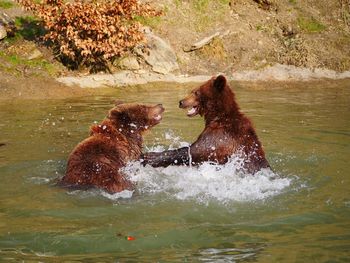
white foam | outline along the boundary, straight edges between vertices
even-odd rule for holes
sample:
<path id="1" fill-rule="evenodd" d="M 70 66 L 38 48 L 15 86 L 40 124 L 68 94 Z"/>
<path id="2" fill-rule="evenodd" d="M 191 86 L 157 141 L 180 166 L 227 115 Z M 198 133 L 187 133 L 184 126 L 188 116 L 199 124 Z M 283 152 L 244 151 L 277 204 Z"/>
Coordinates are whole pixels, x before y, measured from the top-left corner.
<path id="1" fill-rule="evenodd" d="M 30 177 L 28 180 L 35 184 L 39 185 L 44 184 L 46 184 L 50 182 L 50 178 L 38 177 Z"/>
<path id="2" fill-rule="evenodd" d="M 71 195 L 78 196 L 83 199 L 92 197 L 97 196 L 102 196 L 109 199 L 114 201 L 122 199 L 130 199 L 133 195 L 134 191 L 125 190 L 117 193 L 111 194 L 103 190 L 99 189 L 90 189 L 88 190 L 76 190 L 68 191 L 67 194 Z"/>
<path id="3" fill-rule="evenodd" d="M 244 161 L 240 156 L 232 156 L 228 162 L 224 165 L 219 165 L 207 162 L 199 166 L 169 166 L 165 168 L 154 168 L 150 166 L 143 167 L 139 162 L 131 163 L 123 169 L 137 186 L 137 191 L 141 194 L 157 194 L 166 193 L 171 199 L 184 200 L 194 200 L 201 203 L 207 203 L 214 200 L 221 202 L 219 203 L 239 202 L 263 200 L 280 194 L 291 185 L 294 178 L 288 177 L 283 178 L 269 169 L 263 169 L 254 175 L 242 173 Z M 169 149 L 189 146 L 189 142 L 183 142 L 172 130 L 165 132 L 164 137 L 169 143 Z M 164 146 L 155 145 L 147 149 L 150 151 L 157 152 L 166 150 Z"/>
<path id="4" fill-rule="evenodd" d="M 101 191 L 102 196 L 103 196 L 109 199 L 114 200 L 123 199 L 127 199 L 131 198 L 134 192 L 134 191 L 125 190 L 117 193 L 111 194 L 110 194 L 104 191 Z"/>
<path id="5" fill-rule="evenodd" d="M 254 175 L 242 173 L 243 163 L 243 159 L 238 156 L 232 156 L 228 162 L 223 165 L 219 165 L 207 162 L 199 166 L 169 166 L 165 168 L 154 168 L 148 165 L 144 167 L 138 162 L 129 163 L 123 170 L 136 185 L 136 191 L 142 195 L 149 195 L 166 194 L 170 199 L 181 200 L 185 201 L 189 200 L 207 204 L 212 201 L 216 201 L 223 204 L 227 204 L 231 202 L 247 202 L 264 200 L 282 193 L 290 187 L 295 179 L 293 176 L 283 177 L 275 173 L 269 169 L 263 169 Z M 189 142 L 184 142 L 170 130 L 164 134 L 164 139 L 169 142 L 170 146 L 166 147 L 161 145 L 157 145 L 147 148 L 147 151 L 158 152 L 166 150 L 166 148 L 171 149 L 182 147 L 189 146 Z M 109 199 L 114 200 L 127 198 L 131 198 L 134 192 L 126 190 L 112 195 L 101 190 L 100 194 Z"/>
<path id="6" fill-rule="evenodd" d="M 178 166 L 169 166 L 165 168 L 154 168 L 149 166 L 143 167 L 137 162 L 129 164 L 124 170 L 137 185 L 137 189 L 142 194 L 152 194 L 165 193 L 171 198 L 182 200 L 194 200 L 201 203 L 207 203 L 214 200 L 224 203 L 236 201 L 250 201 L 263 200 L 282 193 L 292 182 L 292 178 L 282 178 L 268 169 L 263 169 L 253 175 L 240 172 L 242 165 L 242 160 L 233 156 L 228 163 L 224 165 L 218 165 L 210 163 L 204 163 L 198 167 Z"/>

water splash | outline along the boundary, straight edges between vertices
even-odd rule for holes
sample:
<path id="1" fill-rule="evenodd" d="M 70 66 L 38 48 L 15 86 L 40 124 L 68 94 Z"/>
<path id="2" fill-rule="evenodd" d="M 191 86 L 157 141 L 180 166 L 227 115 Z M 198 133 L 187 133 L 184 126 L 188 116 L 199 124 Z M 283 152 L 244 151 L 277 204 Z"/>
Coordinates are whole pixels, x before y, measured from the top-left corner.
<path id="1" fill-rule="evenodd" d="M 106 197 L 107 198 L 112 200 L 127 199 L 131 198 L 134 192 L 134 191 L 125 190 L 114 194 L 110 194 L 106 192 L 102 191 L 101 192 L 102 196 Z"/>
<path id="2" fill-rule="evenodd" d="M 165 168 L 154 168 L 149 166 L 143 167 L 137 162 L 129 164 L 124 170 L 137 185 L 138 191 L 142 194 L 152 194 L 165 193 L 172 198 L 180 200 L 194 200 L 200 203 L 207 203 L 213 200 L 217 200 L 221 203 L 226 203 L 234 201 L 251 201 L 262 200 L 280 194 L 285 189 L 291 185 L 293 179 L 280 177 L 269 169 L 263 169 L 254 175 L 246 174 L 239 171 L 243 161 L 238 158 L 233 157 L 224 165 L 219 165 L 207 162 L 195 167 L 183 166 L 169 166 Z"/>
<path id="3" fill-rule="evenodd" d="M 82 199 L 99 196 L 102 196 L 108 199 L 115 201 L 123 199 L 130 199 L 133 195 L 134 191 L 125 190 L 117 193 L 111 194 L 103 190 L 92 188 L 94 189 L 82 190 L 73 190 L 67 191 L 67 194 L 70 195 L 77 196 Z"/>
<path id="4" fill-rule="evenodd" d="M 162 134 L 161 138 L 155 138 L 155 143 L 149 147 L 145 146 L 146 151 L 157 152 L 161 152 L 167 150 L 178 149 L 176 148 L 186 147 L 190 146 L 190 143 L 182 141 L 180 137 L 181 136 L 177 136 L 174 131 L 170 129 L 163 134 Z M 169 146 L 165 147 L 156 143 L 160 141 L 164 141 Z"/>
<path id="5" fill-rule="evenodd" d="M 254 175 L 243 173 L 244 160 L 239 156 L 232 156 L 226 164 L 222 165 L 206 162 L 198 166 L 169 166 L 165 168 L 154 168 L 148 165 L 145 167 L 138 162 L 129 163 L 123 170 L 126 175 L 137 185 L 136 192 L 141 195 L 167 195 L 169 199 L 185 200 L 193 200 L 199 203 L 208 203 L 212 201 L 217 201 L 223 204 L 227 204 L 231 202 L 247 202 L 264 200 L 282 193 L 288 189 L 291 190 L 293 182 L 298 179 L 292 176 L 287 176 L 283 177 L 269 169 L 263 169 Z M 164 138 L 168 143 L 169 147 L 156 144 L 146 149 L 154 152 L 181 147 L 188 146 L 189 142 L 184 142 L 171 131 L 164 133 Z M 88 192 L 93 195 L 101 195 L 113 201 L 132 198 L 136 191 L 124 191 L 114 194 L 110 194 L 101 190 L 92 190 Z"/>
<path id="6" fill-rule="evenodd" d="M 143 167 L 139 162 L 130 163 L 123 170 L 137 186 L 137 192 L 143 195 L 147 195 L 166 194 L 170 199 L 185 200 L 193 200 L 200 203 L 207 203 L 214 200 L 224 204 L 232 202 L 238 202 L 266 200 L 268 198 L 280 194 L 292 184 L 294 178 L 288 177 L 282 177 L 275 173 L 270 169 L 263 169 L 254 175 L 243 173 L 244 160 L 241 153 L 236 156 L 232 156 L 226 164 L 222 165 L 206 162 L 198 166 L 169 166 L 165 168 L 154 168 L 150 166 Z M 162 139 L 166 141 L 169 147 L 155 144 L 146 150 L 156 152 L 187 146 L 189 146 L 189 142 L 184 142 L 171 130 L 164 133 Z M 120 198 L 128 198 L 129 193 L 120 195 L 122 196 L 104 194 L 104 196 L 113 200 Z M 160 141 L 159 137 L 156 141 Z"/>
<path id="7" fill-rule="evenodd" d="M 270 197 L 280 194 L 285 190 L 292 185 L 294 178 L 288 177 L 283 177 L 275 173 L 270 169 L 263 169 L 254 175 L 243 173 L 244 159 L 240 157 L 242 153 L 231 157 L 227 163 L 223 165 L 206 162 L 198 166 L 169 166 L 165 168 L 155 168 L 148 166 L 144 167 L 138 162 L 130 163 L 124 170 L 137 185 L 138 192 L 142 194 L 152 194 L 165 193 L 171 198 L 182 200 L 194 200 L 201 203 L 207 203 L 213 200 L 219 201 L 221 203 L 264 200 Z M 169 131 L 164 134 L 165 138 L 169 143 L 169 149 L 187 146 L 189 146 L 189 143 L 181 141 L 180 137 L 176 136 L 174 132 Z M 165 150 L 163 146 L 154 145 L 147 150 L 152 151 L 161 151 Z"/>

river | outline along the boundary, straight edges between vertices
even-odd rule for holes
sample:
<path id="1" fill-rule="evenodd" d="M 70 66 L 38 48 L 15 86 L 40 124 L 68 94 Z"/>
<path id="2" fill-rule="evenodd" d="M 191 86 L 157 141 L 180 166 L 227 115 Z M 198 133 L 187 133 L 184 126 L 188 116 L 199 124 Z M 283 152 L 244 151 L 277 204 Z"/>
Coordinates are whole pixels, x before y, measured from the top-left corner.
<path id="1" fill-rule="evenodd" d="M 255 175 L 244 175 L 234 172 L 238 161 L 234 158 L 224 166 L 204 164 L 199 167 L 176 167 L 160 168 L 142 167 L 137 162 L 129 165 L 125 170 L 138 186 L 136 192 L 111 195 L 98 190 L 74 191 L 55 187 L 55 181 L 64 174 L 67 157 L 76 144 L 88 136 L 90 125 L 103 119 L 115 100 L 122 100 L 126 102 L 162 103 L 166 109 L 163 121 L 145 136 L 145 151 L 158 150 L 185 145 L 195 140 L 203 128 L 203 119 L 197 117 L 190 119 L 186 117 L 186 112 L 178 108 L 178 101 L 197 85 L 159 84 L 113 89 L 99 89 L 89 96 L 71 99 L 51 100 L 0 100 L 0 143 L 5 143 L 0 149 L 0 261 L 9 262 L 135 262 L 350 262 L 350 81 L 317 81 L 289 83 L 280 82 L 245 84 L 232 82 L 240 108 L 252 119 L 274 172 L 263 171 Z"/>

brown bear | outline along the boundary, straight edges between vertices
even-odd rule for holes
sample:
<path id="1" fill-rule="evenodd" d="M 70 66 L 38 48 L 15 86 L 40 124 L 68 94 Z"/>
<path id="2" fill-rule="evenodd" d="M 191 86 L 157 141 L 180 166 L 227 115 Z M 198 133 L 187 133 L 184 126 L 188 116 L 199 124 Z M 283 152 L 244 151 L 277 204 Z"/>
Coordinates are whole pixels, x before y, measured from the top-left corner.
<path id="1" fill-rule="evenodd" d="M 94 187 L 102 189 L 110 193 L 114 193 L 126 190 L 133 190 L 135 185 L 119 170 L 129 161 L 138 160 L 141 154 L 143 140 L 142 135 L 144 132 L 161 121 L 164 110 L 161 104 L 153 106 L 138 104 L 120 104 L 110 110 L 108 116 L 99 125 L 95 125 L 91 127 L 90 137 L 79 143 L 69 156 L 66 173 L 59 183 L 63 186 L 77 188 L 89 188 Z"/>
<path id="2" fill-rule="evenodd" d="M 178 165 L 185 164 L 199 164 L 206 161 L 214 162 L 220 164 L 226 163 L 233 154 L 238 155 L 243 161 L 243 171 L 254 174 L 262 168 L 270 167 L 251 121 L 241 112 L 237 103 L 233 92 L 227 82 L 226 78 L 221 75 L 212 78 L 199 87 L 195 89 L 184 99 L 179 102 L 179 108 L 188 109 L 187 116 L 192 117 L 199 114 L 205 118 L 205 128 L 194 143 L 187 147 L 161 152 L 152 152 L 146 153 L 142 156 L 144 165 L 148 164 L 154 167 L 165 167 L 174 164 Z"/>

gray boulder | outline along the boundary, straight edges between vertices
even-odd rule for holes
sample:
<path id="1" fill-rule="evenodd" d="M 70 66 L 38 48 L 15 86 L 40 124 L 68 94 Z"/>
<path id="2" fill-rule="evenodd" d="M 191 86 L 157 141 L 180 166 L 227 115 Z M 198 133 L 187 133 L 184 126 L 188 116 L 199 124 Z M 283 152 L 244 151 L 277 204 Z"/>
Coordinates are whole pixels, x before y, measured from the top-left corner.
<path id="1" fill-rule="evenodd" d="M 176 55 L 174 51 L 169 44 L 159 37 L 154 34 L 148 29 L 146 29 L 145 34 L 147 41 L 147 47 L 145 48 L 139 47 L 135 48 L 135 53 L 145 60 L 146 63 L 151 66 L 152 70 L 157 73 L 166 74 L 175 71 L 179 69 L 179 64 L 178 66 Z"/>

